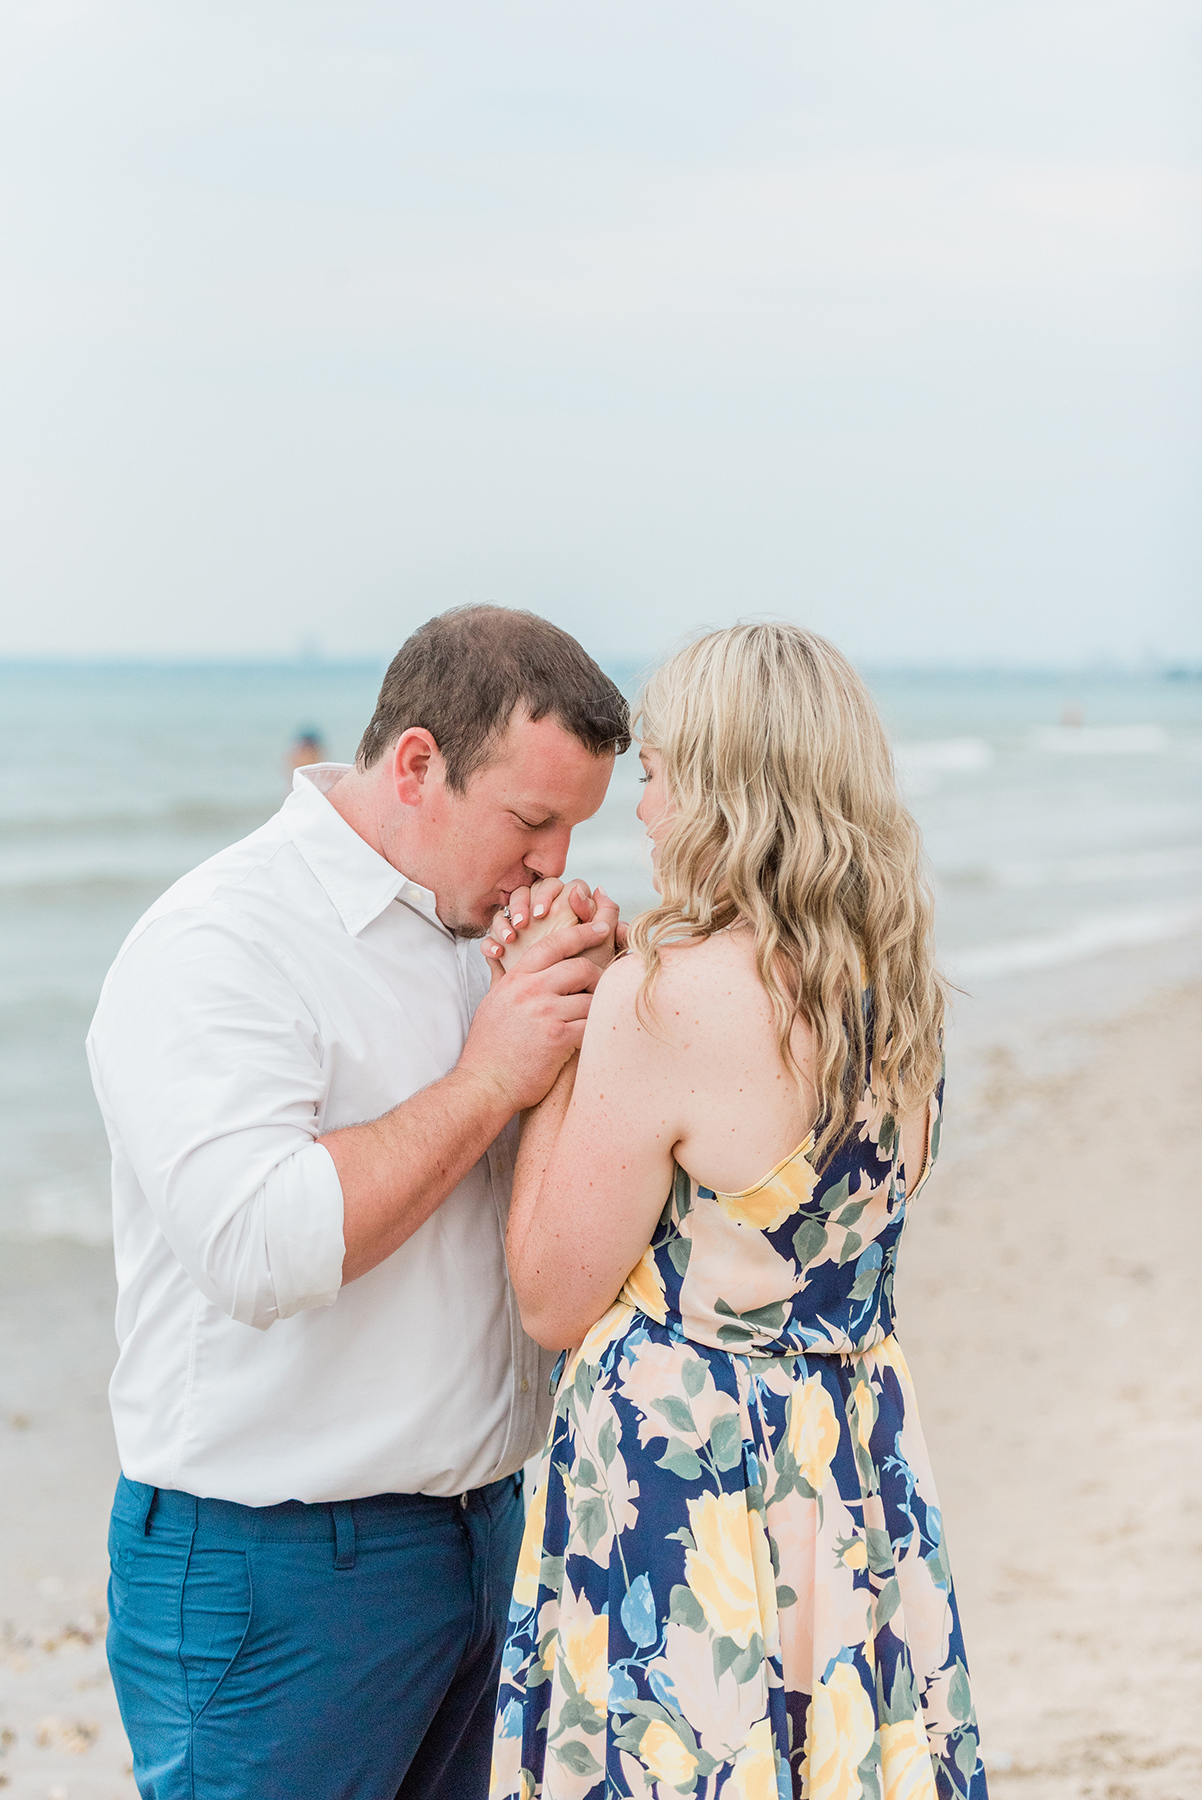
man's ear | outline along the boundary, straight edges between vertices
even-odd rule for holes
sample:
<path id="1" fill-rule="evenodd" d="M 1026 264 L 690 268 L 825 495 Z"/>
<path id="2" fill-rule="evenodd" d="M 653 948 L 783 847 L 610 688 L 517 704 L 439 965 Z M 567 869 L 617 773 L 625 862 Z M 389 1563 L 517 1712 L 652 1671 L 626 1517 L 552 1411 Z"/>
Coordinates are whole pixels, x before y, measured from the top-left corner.
<path id="1" fill-rule="evenodd" d="M 423 728 L 414 727 L 403 732 L 394 747 L 392 755 L 392 773 L 395 790 L 401 804 L 413 807 L 420 805 L 426 783 L 435 765 L 441 764 L 441 756 L 436 743 L 431 734 Z"/>

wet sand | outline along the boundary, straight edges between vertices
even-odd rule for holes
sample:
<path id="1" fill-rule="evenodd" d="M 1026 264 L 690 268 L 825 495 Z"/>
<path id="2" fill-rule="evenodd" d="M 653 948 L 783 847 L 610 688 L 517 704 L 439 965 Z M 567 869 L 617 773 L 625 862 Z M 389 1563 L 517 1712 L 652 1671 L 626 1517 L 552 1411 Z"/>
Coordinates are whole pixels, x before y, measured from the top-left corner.
<path id="1" fill-rule="evenodd" d="M 942 1160 L 917 1207 L 902 1255 L 899 1317 L 942 1494 L 994 1800 L 1195 1800 L 1202 1791 L 1202 1407 L 1195 1325 L 1202 1217 L 1193 1149 L 1202 1096 L 1202 984 L 1179 976 L 1198 962 L 1192 955 L 1091 964 L 1043 995 L 1043 1021 L 1017 987 L 961 1006 Z M 68 1245 L 4 1246 L 0 1264 L 0 1632 L 0 1776 L 21 1800 L 133 1800 L 128 1757 L 103 1663 L 104 1526 L 116 1468 L 103 1392 L 113 1357 L 108 1254 Z M 1132 997 L 1176 968 L 1177 983 L 1131 1005 Z"/>

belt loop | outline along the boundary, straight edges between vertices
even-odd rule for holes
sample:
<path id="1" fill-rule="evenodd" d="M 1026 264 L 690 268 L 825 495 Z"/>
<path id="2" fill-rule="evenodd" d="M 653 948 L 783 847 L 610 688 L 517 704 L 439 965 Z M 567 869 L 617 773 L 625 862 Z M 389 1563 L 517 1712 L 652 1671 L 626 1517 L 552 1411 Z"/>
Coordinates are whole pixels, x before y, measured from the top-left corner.
<path id="1" fill-rule="evenodd" d="M 334 1502 L 331 1506 L 335 1536 L 335 1546 L 334 1567 L 339 1570 L 347 1570 L 355 1567 L 356 1545 L 353 1506 L 353 1502 Z"/>
<path id="2" fill-rule="evenodd" d="M 140 1516 L 141 1535 L 148 1535 L 158 1490 L 156 1486 L 145 1485 L 143 1495 L 139 1498 Z"/>

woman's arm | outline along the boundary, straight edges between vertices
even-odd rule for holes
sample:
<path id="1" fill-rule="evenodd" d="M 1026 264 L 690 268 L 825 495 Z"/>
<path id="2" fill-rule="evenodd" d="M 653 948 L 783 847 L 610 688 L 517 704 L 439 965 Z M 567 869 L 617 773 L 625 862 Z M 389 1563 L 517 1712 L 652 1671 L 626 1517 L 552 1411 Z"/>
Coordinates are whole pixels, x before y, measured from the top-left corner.
<path id="1" fill-rule="evenodd" d="M 517 1261 L 529 1230 L 545 1173 L 569 1107 L 575 1083 L 579 1052 L 570 1057 L 543 1101 L 522 1115 L 520 1144 L 515 1166 L 513 1188 L 506 1235 L 506 1253 L 511 1273 Z"/>
<path id="2" fill-rule="evenodd" d="M 524 1117 L 507 1240 L 510 1272 L 526 1331 L 548 1349 L 574 1346 L 615 1299 L 627 1274 L 649 1244 L 673 1179 L 673 1147 L 681 1136 L 672 1093 L 678 1050 L 662 1036 L 653 1036 L 636 1017 L 635 1000 L 642 976 L 641 962 L 626 957 L 613 964 L 597 986 L 582 1052 L 564 1070 L 545 1100 Z"/>

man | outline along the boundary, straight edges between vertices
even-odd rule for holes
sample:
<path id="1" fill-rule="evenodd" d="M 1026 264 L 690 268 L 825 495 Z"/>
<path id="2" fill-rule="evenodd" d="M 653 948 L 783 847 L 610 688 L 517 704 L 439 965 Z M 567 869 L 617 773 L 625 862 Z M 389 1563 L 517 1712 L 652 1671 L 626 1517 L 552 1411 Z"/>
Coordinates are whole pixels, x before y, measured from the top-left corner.
<path id="1" fill-rule="evenodd" d="M 297 770 L 291 796 L 270 823 L 183 878 L 139 921 L 108 976 L 88 1041 L 93 1077 L 112 1147 L 120 1354 L 110 1391 L 122 1469 L 111 1525 L 110 1661 L 142 1795 L 159 1800 L 473 1800 L 487 1791 L 494 1694 L 521 1524 L 520 1469 L 544 1435 L 550 1359 L 523 1336 L 503 1261 L 515 1114 L 540 1099 L 580 1040 L 599 966 L 613 947 L 614 908 L 543 939 L 492 990 L 476 939 L 514 890 L 563 871 L 572 827 L 598 810 L 629 727 L 624 699 L 574 640 L 531 614 L 471 607 L 429 621 L 391 664 L 353 769 L 327 764 Z"/>

